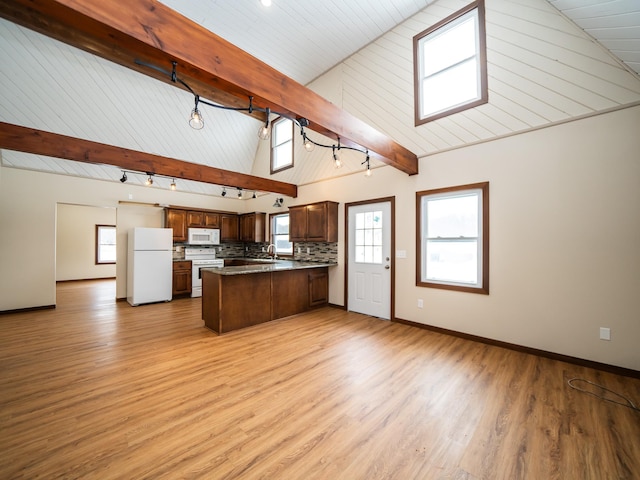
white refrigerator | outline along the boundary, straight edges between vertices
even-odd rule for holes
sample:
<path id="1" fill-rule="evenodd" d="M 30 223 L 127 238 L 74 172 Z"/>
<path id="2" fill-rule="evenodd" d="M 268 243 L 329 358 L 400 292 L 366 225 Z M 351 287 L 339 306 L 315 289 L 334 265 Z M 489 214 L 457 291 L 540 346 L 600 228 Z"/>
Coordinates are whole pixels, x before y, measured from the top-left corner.
<path id="1" fill-rule="evenodd" d="M 172 297 L 172 244 L 173 230 L 169 228 L 147 228 L 137 227 L 129 231 L 128 238 L 127 281 L 127 302 L 134 306 L 147 303 L 166 301 L 170 301 Z"/>

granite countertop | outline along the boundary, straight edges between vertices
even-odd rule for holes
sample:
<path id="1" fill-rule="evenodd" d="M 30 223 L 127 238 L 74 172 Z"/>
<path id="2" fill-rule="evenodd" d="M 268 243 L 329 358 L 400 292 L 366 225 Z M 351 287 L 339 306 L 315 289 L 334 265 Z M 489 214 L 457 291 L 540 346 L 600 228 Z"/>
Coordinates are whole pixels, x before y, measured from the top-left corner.
<path id="1" fill-rule="evenodd" d="M 232 266 L 217 268 L 202 268 L 204 270 L 221 275 L 238 275 L 256 273 L 261 273 L 282 271 L 325 267 L 336 266 L 336 263 L 327 263 L 287 260 L 268 260 L 252 259 L 252 265 Z"/>

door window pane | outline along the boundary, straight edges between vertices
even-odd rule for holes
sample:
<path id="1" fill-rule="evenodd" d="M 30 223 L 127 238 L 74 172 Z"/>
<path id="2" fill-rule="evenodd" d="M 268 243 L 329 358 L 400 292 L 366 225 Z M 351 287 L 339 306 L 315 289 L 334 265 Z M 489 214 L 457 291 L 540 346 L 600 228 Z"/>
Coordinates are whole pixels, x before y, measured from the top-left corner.
<path id="1" fill-rule="evenodd" d="M 377 210 L 373 211 L 357 213 L 355 217 L 355 262 L 360 263 L 382 264 L 382 232 L 383 222 L 382 211 Z"/>

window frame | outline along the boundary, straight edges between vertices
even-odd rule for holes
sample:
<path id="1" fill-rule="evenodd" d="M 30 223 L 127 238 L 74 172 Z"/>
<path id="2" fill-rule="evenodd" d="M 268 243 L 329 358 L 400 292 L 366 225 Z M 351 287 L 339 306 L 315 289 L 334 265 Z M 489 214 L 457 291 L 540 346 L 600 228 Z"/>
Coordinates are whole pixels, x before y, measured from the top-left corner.
<path id="1" fill-rule="evenodd" d="M 109 225 L 95 224 L 95 265 L 109 265 L 116 264 L 116 260 L 112 261 L 100 261 L 100 248 L 103 244 L 100 244 L 100 230 L 103 228 L 111 228 L 114 230 L 114 234 L 117 234 L 116 227 L 115 225 Z M 117 246 L 117 243 L 114 243 L 114 246 Z M 111 245 L 109 244 L 104 244 L 105 245 Z"/>
<path id="2" fill-rule="evenodd" d="M 293 258 L 295 254 L 295 247 L 294 242 L 289 241 L 292 248 L 291 253 L 284 253 L 278 252 L 277 245 L 275 238 L 275 231 L 274 226 L 275 218 L 285 216 L 290 216 L 288 212 L 284 213 L 273 213 L 269 214 L 269 243 L 275 246 L 276 253 L 278 257 Z M 289 233 L 289 239 L 290 237 L 290 231 Z"/>
<path id="3" fill-rule="evenodd" d="M 489 243 L 490 239 L 489 230 L 489 181 L 471 184 L 416 192 L 416 286 L 426 287 L 489 295 Z M 426 219 L 426 212 L 423 212 L 423 199 L 427 197 L 444 198 L 448 196 L 452 198 L 457 197 L 462 193 L 474 190 L 480 190 L 482 197 L 480 204 L 481 214 L 479 221 L 480 232 L 479 236 L 481 244 L 478 255 L 482 257 L 477 260 L 481 266 L 481 276 L 479 286 L 474 286 L 452 282 L 426 280 L 422 278 L 423 254 L 426 250 L 423 235 L 423 223 Z"/>
<path id="4" fill-rule="evenodd" d="M 293 121 L 285 117 L 279 117 L 271 122 L 270 164 L 270 173 L 272 174 L 280 172 L 294 167 L 294 136 L 295 132 L 294 128 L 295 126 Z M 291 163 L 277 168 L 274 167 L 274 161 L 276 157 L 275 153 L 275 149 L 287 143 L 289 141 L 291 148 Z M 277 123 L 287 121 L 291 123 L 291 140 L 279 144 L 275 144 L 276 140 L 275 130 Z"/>
<path id="5" fill-rule="evenodd" d="M 483 104 L 488 103 L 487 61 L 486 52 L 486 28 L 484 0 L 476 0 L 453 14 L 421 32 L 413 37 L 414 87 L 414 105 L 415 127 Z M 480 85 L 479 97 L 444 109 L 422 117 L 422 91 L 421 64 L 422 52 L 421 43 L 423 39 L 439 31 L 448 26 L 473 10 L 477 10 L 478 28 L 477 48 L 478 68 L 478 81 Z"/>

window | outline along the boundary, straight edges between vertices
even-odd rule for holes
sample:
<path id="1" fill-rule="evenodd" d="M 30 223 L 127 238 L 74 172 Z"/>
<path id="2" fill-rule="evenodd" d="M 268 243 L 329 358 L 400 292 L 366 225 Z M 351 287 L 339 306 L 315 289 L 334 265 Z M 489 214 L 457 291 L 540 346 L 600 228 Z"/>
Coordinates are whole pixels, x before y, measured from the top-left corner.
<path id="1" fill-rule="evenodd" d="M 484 8 L 484 0 L 478 0 L 414 37 L 415 113 L 415 126 L 488 102 Z"/>
<path id="2" fill-rule="evenodd" d="M 354 243 L 355 251 L 355 263 L 382 264 L 382 243 L 383 237 L 382 232 L 383 220 L 382 211 L 359 212 L 355 216 L 355 239 Z"/>
<path id="3" fill-rule="evenodd" d="M 293 141 L 294 125 L 292 121 L 286 118 L 280 118 L 272 122 L 271 165 L 271 172 L 272 174 L 285 169 L 293 167 Z"/>
<path id="4" fill-rule="evenodd" d="M 289 240 L 289 213 L 284 214 L 271 214 L 270 218 L 271 224 L 271 243 L 275 245 L 276 253 L 281 256 L 293 255 L 293 244 Z"/>
<path id="5" fill-rule="evenodd" d="M 96 225 L 96 257 L 95 264 L 112 264 L 116 262 L 116 227 L 112 225 Z"/>
<path id="6" fill-rule="evenodd" d="M 417 249 L 416 284 L 420 286 L 489 294 L 489 183 L 485 182 L 476 184 L 420 192 L 416 193 L 417 231 Z"/>

